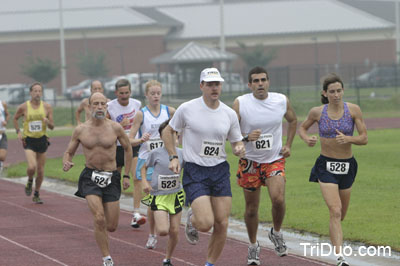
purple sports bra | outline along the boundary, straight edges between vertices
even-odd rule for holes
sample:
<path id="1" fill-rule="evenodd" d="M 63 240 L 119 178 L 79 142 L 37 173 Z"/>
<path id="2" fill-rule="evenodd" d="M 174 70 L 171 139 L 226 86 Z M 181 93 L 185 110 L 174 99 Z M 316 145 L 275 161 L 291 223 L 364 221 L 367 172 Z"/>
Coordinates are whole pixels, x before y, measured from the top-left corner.
<path id="1" fill-rule="evenodd" d="M 349 136 L 353 136 L 354 126 L 354 122 L 349 111 L 347 104 L 344 101 L 344 113 L 342 117 L 338 120 L 333 120 L 329 118 L 327 111 L 328 103 L 324 107 L 320 119 L 318 122 L 319 128 L 319 136 L 326 138 L 335 138 L 337 134 L 336 129 L 343 133 L 344 135 Z"/>

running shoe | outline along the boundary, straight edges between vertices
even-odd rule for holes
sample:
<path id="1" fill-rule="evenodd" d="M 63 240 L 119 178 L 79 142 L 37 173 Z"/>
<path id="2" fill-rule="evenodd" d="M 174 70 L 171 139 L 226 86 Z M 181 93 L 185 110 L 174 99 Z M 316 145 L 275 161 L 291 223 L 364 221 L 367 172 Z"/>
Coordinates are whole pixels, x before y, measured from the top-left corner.
<path id="1" fill-rule="evenodd" d="M 156 235 L 152 235 L 150 234 L 145 247 L 148 249 L 155 249 L 157 243 L 157 239 Z"/>
<path id="2" fill-rule="evenodd" d="M 167 259 L 163 261 L 163 266 L 173 266 L 173 265 L 170 260 L 171 259 Z"/>
<path id="3" fill-rule="evenodd" d="M 114 266 L 114 264 L 112 258 L 107 258 L 109 259 L 103 260 L 103 266 Z"/>
<path id="4" fill-rule="evenodd" d="M 35 193 L 32 199 L 34 203 L 39 204 L 43 204 L 43 201 L 40 199 L 39 194 L 38 192 L 37 194 Z"/>
<path id="5" fill-rule="evenodd" d="M 254 247 L 251 245 L 249 245 L 248 250 L 247 266 L 248 265 L 260 265 L 260 261 L 259 257 L 260 253 L 260 247 L 258 242 L 257 240 L 257 245 L 258 246 Z"/>
<path id="6" fill-rule="evenodd" d="M 268 234 L 269 238 L 275 246 L 275 250 L 277 255 L 281 257 L 284 256 L 288 255 L 288 251 L 284 240 L 283 237 L 282 233 L 275 233 L 274 234 L 273 229 L 272 227 Z"/>
<path id="7" fill-rule="evenodd" d="M 339 256 L 337 260 L 337 264 L 335 265 L 340 266 L 349 266 L 349 264 L 345 259 L 343 256 Z"/>
<path id="8" fill-rule="evenodd" d="M 198 232 L 193 226 L 191 222 L 191 218 L 193 214 L 192 211 L 192 209 L 190 208 L 187 213 L 187 217 L 185 229 L 185 235 L 188 242 L 193 245 L 196 245 L 199 240 Z"/>
<path id="9" fill-rule="evenodd" d="M 25 192 L 26 196 L 31 196 L 32 192 L 32 188 L 33 180 L 28 180 L 28 181 L 25 187 Z"/>
<path id="10" fill-rule="evenodd" d="M 135 212 L 132 217 L 131 224 L 132 227 L 135 228 L 139 228 L 141 224 L 142 225 L 146 223 L 146 217 L 141 215 L 140 213 Z"/>

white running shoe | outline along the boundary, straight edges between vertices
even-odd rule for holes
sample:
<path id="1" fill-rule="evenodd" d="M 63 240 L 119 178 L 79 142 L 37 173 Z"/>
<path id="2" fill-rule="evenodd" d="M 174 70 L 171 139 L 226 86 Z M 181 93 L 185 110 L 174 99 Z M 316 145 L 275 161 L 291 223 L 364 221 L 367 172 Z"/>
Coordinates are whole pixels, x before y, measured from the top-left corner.
<path id="1" fill-rule="evenodd" d="M 257 240 L 257 245 L 258 246 L 254 247 L 251 245 L 249 245 L 248 250 L 247 266 L 248 265 L 260 265 L 260 261 L 259 257 L 260 253 L 260 247 L 258 242 Z"/>
<path id="2" fill-rule="evenodd" d="M 103 260 L 103 266 L 114 266 L 113 260 L 110 258 L 109 259 Z"/>
<path id="3" fill-rule="evenodd" d="M 340 266 L 349 266 L 349 264 L 345 259 L 343 256 L 339 256 L 337 259 L 337 264 L 335 265 Z"/>
<path id="4" fill-rule="evenodd" d="M 191 218 L 193 214 L 192 211 L 192 209 L 190 208 L 187 213 L 187 218 L 185 228 L 185 235 L 188 242 L 193 245 L 197 244 L 197 243 L 199 240 L 198 232 L 193 226 L 191 222 Z"/>
<path id="5" fill-rule="evenodd" d="M 137 212 L 133 213 L 133 214 L 131 222 L 131 226 L 134 228 L 139 228 L 141 224 L 142 225 L 146 223 L 146 217 L 141 215 L 140 213 Z"/>
<path id="6" fill-rule="evenodd" d="M 145 247 L 148 249 L 155 249 L 157 242 L 157 237 L 156 235 L 152 235 L 150 234 L 149 236 Z"/>
<path id="7" fill-rule="evenodd" d="M 284 256 L 288 255 L 288 252 L 287 247 L 283 238 L 283 237 L 282 233 L 275 233 L 274 234 L 273 229 L 272 227 L 268 234 L 269 238 L 275 246 L 275 250 L 277 255 L 281 257 Z"/>

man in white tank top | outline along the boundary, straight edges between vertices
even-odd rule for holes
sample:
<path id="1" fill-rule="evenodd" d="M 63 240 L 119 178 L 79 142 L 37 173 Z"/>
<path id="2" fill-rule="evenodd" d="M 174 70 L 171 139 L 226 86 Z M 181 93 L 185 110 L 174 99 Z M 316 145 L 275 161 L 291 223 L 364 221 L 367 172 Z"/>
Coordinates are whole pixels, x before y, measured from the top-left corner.
<path id="1" fill-rule="evenodd" d="M 248 77 L 249 81 L 248 86 L 252 92 L 241 96 L 235 99 L 233 106 L 240 122 L 241 131 L 245 141 L 246 151 L 246 157 L 240 159 L 237 175 L 237 184 L 243 188 L 246 203 L 245 212 L 245 221 L 249 237 L 250 244 L 248 250 L 248 265 L 260 265 L 259 255 L 260 249 L 257 239 L 258 219 L 258 211 L 261 186 L 267 186 L 272 205 L 272 211 L 273 227 L 269 233 L 269 237 L 274 244 L 276 253 L 280 256 L 287 256 L 287 248 L 280 231 L 285 213 L 285 158 L 290 157 L 290 149 L 296 132 L 297 120 L 296 115 L 287 97 L 279 93 L 268 92 L 270 81 L 267 71 L 259 66 L 250 70 Z M 289 122 L 286 144 L 282 146 L 282 121 L 284 117 Z"/>
<path id="2" fill-rule="evenodd" d="M 108 115 L 110 119 L 119 123 L 123 127 L 126 134 L 128 135 L 139 111 L 141 107 L 141 101 L 131 98 L 131 83 L 126 79 L 121 79 L 116 82 L 115 91 L 117 98 L 109 102 L 108 103 Z M 132 147 L 133 156 L 131 166 L 133 181 L 133 200 L 136 210 L 139 210 L 140 206 L 141 192 L 141 182 L 136 177 L 135 169 L 137 163 L 139 147 Z M 117 170 L 121 173 L 122 168 L 124 165 L 124 152 L 121 144 L 117 142 L 116 160 L 117 164 Z M 143 216 L 137 211 L 137 223 L 131 226 L 137 228 L 146 222 L 146 217 Z"/>
<path id="3" fill-rule="evenodd" d="M 200 88 L 203 96 L 181 104 L 163 133 L 163 139 L 170 158 L 169 169 L 179 174 L 180 166 L 175 147 L 175 132 L 181 132 L 183 139 L 183 158 L 185 162 L 182 181 L 188 202 L 192 205 L 187 214 L 185 233 L 188 242 L 195 245 L 198 241 L 198 231 L 207 232 L 213 227 L 211 238 L 208 244 L 207 266 L 212 266 L 218 259 L 223 249 L 225 243 L 231 206 L 231 194 L 229 165 L 226 161 L 225 143 L 227 139 L 230 141 L 233 153 L 237 156 L 243 157 L 245 152 L 237 116 L 231 108 L 218 100 L 221 93 L 223 79 L 216 68 L 206 68 L 200 73 Z"/>
<path id="4" fill-rule="evenodd" d="M 6 102 L 0 100 L 0 172 L 3 170 L 4 162 L 6 158 L 8 145 L 6 131 L 6 127 L 8 123 L 9 119 L 9 114 Z"/>
<path id="5" fill-rule="evenodd" d="M 146 177 L 141 177 L 141 170 L 145 163 L 148 157 L 148 153 L 151 151 L 162 147 L 164 143 L 160 138 L 159 131 L 159 126 L 175 113 L 175 108 L 160 104 L 162 93 L 162 84 L 156 80 L 149 80 L 145 86 L 145 95 L 148 101 L 148 104 L 138 112 L 130 132 L 129 138 L 132 146 L 134 147 L 140 147 L 139 151 L 138 160 L 136 167 L 136 176 L 138 180 L 142 180 L 142 178 L 151 179 L 153 168 L 148 168 Z M 149 249 L 154 249 L 157 242 L 154 223 L 153 212 L 149 207 L 148 209 L 148 214 L 150 234 L 146 246 Z M 135 211 L 135 206 L 131 226 L 133 226 L 136 222 L 138 210 Z"/>

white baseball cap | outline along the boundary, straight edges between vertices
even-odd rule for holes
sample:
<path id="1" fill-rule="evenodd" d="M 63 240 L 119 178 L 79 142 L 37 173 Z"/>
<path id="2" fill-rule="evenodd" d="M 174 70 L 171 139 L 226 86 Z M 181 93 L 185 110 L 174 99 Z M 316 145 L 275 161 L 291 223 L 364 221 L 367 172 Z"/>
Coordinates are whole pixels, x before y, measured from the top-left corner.
<path id="1" fill-rule="evenodd" d="M 200 79 L 200 83 L 203 81 L 208 82 L 217 81 L 224 82 L 224 80 L 221 76 L 219 70 L 215 68 L 206 68 L 201 72 Z"/>

